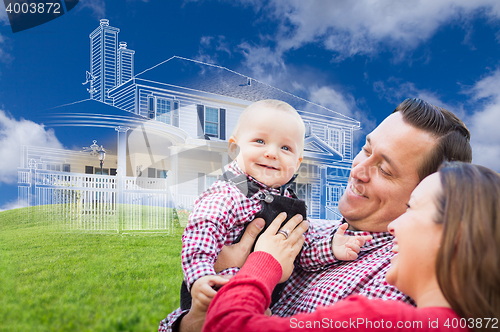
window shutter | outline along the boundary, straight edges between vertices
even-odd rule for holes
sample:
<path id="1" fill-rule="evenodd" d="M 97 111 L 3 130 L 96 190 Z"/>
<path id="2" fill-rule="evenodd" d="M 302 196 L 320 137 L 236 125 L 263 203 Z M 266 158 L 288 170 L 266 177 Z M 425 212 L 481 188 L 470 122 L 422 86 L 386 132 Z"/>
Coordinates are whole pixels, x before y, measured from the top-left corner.
<path id="1" fill-rule="evenodd" d="M 148 168 L 148 178 L 155 178 L 156 176 L 156 168 Z"/>
<path id="2" fill-rule="evenodd" d="M 148 97 L 148 115 L 150 119 L 155 119 L 154 104 L 155 98 L 153 96 L 149 96 L 151 97 Z"/>
<path id="3" fill-rule="evenodd" d="M 203 138 L 204 134 L 204 106 L 202 105 L 197 105 L 198 122 L 197 129 L 197 134 L 199 138 Z"/>
<path id="4" fill-rule="evenodd" d="M 172 125 L 176 127 L 179 127 L 179 102 L 177 101 L 173 101 L 173 118 Z"/>
<path id="5" fill-rule="evenodd" d="M 221 108 L 219 114 L 220 112 L 219 131 L 219 137 L 221 140 L 225 140 L 226 138 L 226 110 Z"/>

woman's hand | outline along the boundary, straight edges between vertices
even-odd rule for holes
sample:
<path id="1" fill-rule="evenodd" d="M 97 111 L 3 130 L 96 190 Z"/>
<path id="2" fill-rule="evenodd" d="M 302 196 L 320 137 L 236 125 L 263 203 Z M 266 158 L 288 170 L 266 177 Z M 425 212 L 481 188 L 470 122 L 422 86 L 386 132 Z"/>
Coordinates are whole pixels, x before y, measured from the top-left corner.
<path id="1" fill-rule="evenodd" d="M 282 212 L 270 225 L 266 231 L 261 235 L 256 244 L 255 251 L 263 251 L 270 254 L 280 263 L 283 272 L 280 283 L 286 281 L 292 273 L 294 267 L 293 263 L 297 255 L 300 251 L 305 240 L 304 234 L 307 230 L 310 224 L 306 221 L 302 221 L 303 217 L 299 214 L 290 219 L 280 230 L 281 223 L 286 219 L 286 213 Z"/>

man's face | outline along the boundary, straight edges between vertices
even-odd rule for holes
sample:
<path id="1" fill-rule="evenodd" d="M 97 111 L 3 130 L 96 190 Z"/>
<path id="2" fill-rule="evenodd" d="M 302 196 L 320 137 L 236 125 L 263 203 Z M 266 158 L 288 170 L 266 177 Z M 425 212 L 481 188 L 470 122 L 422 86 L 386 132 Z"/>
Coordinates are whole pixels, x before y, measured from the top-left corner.
<path id="1" fill-rule="evenodd" d="M 353 228 L 366 231 L 386 231 L 389 223 L 404 213 L 411 193 L 419 182 L 418 170 L 429 153 L 436 146 L 436 139 L 430 134 L 405 123 L 400 112 L 396 112 L 388 117 L 372 132 L 367 136 L 365 145 L 358 155 L 354 159 L 347 188 L 339 203 L 339 210 Z"/>

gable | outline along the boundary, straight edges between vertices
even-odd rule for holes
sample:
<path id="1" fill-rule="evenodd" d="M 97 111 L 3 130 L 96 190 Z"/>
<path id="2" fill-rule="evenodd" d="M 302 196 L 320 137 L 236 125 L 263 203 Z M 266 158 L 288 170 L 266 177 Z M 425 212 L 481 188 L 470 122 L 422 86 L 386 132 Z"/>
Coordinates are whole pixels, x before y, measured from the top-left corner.
<path id="1" fill-rule="evenodd" d="M 343 160 L 343 156 L 316 136 L 315 134 L 305 138 L 304 145 L 304 157 L 310 160 L 321 162 L 334 162 Z"/>

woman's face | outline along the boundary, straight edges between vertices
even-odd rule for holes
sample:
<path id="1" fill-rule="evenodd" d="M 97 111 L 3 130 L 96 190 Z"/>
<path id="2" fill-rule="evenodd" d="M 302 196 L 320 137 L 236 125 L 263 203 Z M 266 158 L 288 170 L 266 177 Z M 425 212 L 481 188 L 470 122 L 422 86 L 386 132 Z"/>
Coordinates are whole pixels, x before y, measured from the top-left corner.
<path id="1" fill-rule="evenodd" d="M 437 253 L 440 245 L 442 233 L 442 225 L 435 223 L 437 212 L 437 197 L 442 191 L 439 173 L 434 173 L 423 180 L 412 192 L 406 212 L 388 225 L 389 232 L 395 236 L 393 243 L 393 250 L 396 254 L 391 261 L 391 267 L 386 275 L 386 281 L 395 286 L 404 293 L 415 299 L 429 286 L 429 281 L 436 280 L 435 265 Z"/>

